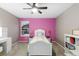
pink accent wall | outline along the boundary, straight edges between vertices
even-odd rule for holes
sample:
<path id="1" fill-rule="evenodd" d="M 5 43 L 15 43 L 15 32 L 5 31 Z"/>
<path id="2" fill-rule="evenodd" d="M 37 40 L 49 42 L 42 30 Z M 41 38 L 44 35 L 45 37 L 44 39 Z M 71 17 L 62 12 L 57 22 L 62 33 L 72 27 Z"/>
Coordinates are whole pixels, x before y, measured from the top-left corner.
<path id="1" fill-rule="evenodd" d="M 51 35 L 49 36 L 53 39 L 51 40 L 55 40 L 56 36 L 56 18 L 20 18 L 17 20 L 22 21 L 29 21 L 31 23 L 29 25 L 30 29 L 29 27 L 30 30 L 28 31 L 34 35 L 34 32 L 35 30 L 40 28 L 45 30 L 46 31 L 46 35 Z"/>

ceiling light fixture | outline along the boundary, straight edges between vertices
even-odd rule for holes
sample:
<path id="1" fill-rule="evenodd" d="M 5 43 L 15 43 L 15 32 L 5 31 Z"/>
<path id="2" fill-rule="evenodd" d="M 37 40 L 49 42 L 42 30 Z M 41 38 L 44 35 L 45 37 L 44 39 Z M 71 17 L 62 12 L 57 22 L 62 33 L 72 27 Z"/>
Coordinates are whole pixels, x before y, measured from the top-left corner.
<path id="1" fill-rule="evenodd" d="M 34 13 L 38 12 L 38 9 L 37 8 L 33 8 L 32 11 Z"/>

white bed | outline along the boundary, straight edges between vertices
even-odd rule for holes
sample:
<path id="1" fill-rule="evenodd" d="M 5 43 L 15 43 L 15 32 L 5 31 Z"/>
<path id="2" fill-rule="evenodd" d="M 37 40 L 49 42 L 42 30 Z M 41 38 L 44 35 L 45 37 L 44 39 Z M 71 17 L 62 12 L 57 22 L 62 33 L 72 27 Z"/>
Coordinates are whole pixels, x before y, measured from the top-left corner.
<path id="1" fill-rule="evenodd" d="M 29 42 L 28 47 L 28 55 L 31 56 L 52 56 L 52 43 L 48 42 L 50 41 L 45 37 L 45 31 L 42 29 L 38 29 L 35 31 L 35 35 L 31 41 Z"/>

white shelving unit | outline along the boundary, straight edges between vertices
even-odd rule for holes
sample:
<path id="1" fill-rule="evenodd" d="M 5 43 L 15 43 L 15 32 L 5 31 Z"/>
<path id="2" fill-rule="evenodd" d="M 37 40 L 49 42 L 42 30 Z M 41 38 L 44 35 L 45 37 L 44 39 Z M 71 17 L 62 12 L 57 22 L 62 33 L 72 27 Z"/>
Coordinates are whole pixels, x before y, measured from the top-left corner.
<path id="1" fill-rule="evenodd" d="M 75 35 L 73 35 L 65 34 L 64 37 L 64 46 L 65 50 L 64 54 L 67 56 L 79 56 L 79 36 Z M 72 44 L 70 40 L 72 40 L 69 38 L 73 37 L 75 41 L 74 40 L 74 44 Z M 69 47 L 68 45 L 69 43 Z M 71 49 L 72 48 L 74 49 Z"/>
<path id="2" fill-rule="evenodd" d="M 10 37 L 8 37 L 8 28 L 6 27 L 0 27 L 0 41 L 1 51 L 0 52 L 5 51 L 3 52 L 9 53 L 11 51 L 12 47 L 12 38 Z"/>

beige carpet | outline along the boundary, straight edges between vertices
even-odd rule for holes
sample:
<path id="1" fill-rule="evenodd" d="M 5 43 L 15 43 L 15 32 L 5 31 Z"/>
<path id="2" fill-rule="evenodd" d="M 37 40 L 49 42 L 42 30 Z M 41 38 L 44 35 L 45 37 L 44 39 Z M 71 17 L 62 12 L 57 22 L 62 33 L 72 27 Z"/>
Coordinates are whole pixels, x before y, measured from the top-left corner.
<path id="1" fill-rule="evenodd" d="M 53 42 L 53 47 L 56 53 L 56 56 L 64 56 L 64 49 L 55 42 Z"/>
<path id="2" fill-rule="evenodd" d="M 27 43 L 16 43 L 13 47 L 11 52 L 6 55 L 7 56 L 27 56 Z M 54 42 L 53 45 L 53 47 L 56 53 L 56 56 L 63 56 L 64 54 L 64 49 L 58 45 L 58 44 Z"/>
<path id="3" fill-rule="evenodd" d="M 17 43 L 17 45 L 16 43 L 14 47 L 13 45 L 12 51 L 8 54 L 6 55 L 11 56 L 27 56 L 27 44 L 25 43 Z"/>

